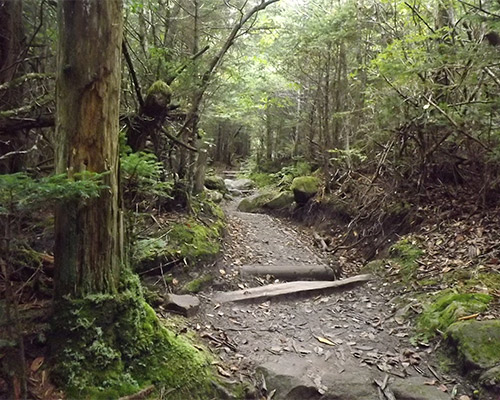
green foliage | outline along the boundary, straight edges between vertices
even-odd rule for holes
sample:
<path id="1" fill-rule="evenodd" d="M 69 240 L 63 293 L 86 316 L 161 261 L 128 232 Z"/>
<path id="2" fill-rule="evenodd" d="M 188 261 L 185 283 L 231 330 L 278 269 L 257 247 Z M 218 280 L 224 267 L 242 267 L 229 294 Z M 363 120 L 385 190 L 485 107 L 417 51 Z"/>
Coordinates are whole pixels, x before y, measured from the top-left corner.
<path id="1" fill-rule="evenodd" d="M 121 160 L 122 181 L 124 188 L 124 196 L 131 202 L 136 202 L 152 196 L 163 198 L 171 198 L 171 193 L 173 186 L 173 182 L 165 180 L 166 174 L 162 164 L 157 159 L 155 155 L 151 153 L 141 152 L 131 153 L 122 155 Z"/>
<path id="2" fill-rule="evenodd" d="M 77 199 L 85 200 L 98 197 L 101 191 L 107 187 L 103 182 L 105 174 L 92 173 L 87 171 L 86 172 L 74 174 L 71 178 L 64 174 L 54 175 L 38 179 L 34 179 L 25 173 L 20 173 L 0 175 L 0 213 L 12 213 L 18 210 L 25 211 L 42 208 L 59 203 Z"/>

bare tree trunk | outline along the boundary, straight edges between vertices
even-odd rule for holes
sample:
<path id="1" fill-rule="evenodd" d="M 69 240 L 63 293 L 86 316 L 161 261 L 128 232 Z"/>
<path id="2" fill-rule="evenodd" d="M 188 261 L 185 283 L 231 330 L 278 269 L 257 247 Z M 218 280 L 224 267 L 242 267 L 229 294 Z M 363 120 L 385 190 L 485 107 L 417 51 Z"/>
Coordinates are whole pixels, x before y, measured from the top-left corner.
<path id="1" fill-rule="evenodd" d="M 0 0 L 0 84 L 11 81 L 19 75 L 23 65 L 20 59 L 23 48 L 24 37 L 22 15 L 22 0 Z M 0 154 L 4 154 L 21 150 L 26 141 L 26 137 L 23 132 L 17 131 L 12 134 L 3 129 L 0 138 Z M 5 110 L 15 109 L 21 105 L 22 99 L 22 89 L 16 86 L 0 92 L 0 111 Z M 9 173 L 16 172 L 22 169 L 24 158 L 18 154 L 10 157 L 0 164 L 0 173 Z"/>
<path id="2" fill-rule="evenodd" d="M 92 0 L 80 1 L 62 0 L 59 4 L 59 28 L 56 141 L 56 168 L 58 173 L 67 173 L 71 178 L 84 171 L 106 173 L 105 182 L 109 188 L 103 191 L 99 198 L 90 201 L 76 200 L 57 209 L 56 216 L 56 242 L 55 246 L 56 294 L 59 298 L 65 295 L 84 296 L 90 293 L 115 293 L 118 286 L 123 244 L 118 182 L 118 149 L 121 45 L 122 41 L 122 0 Z"/>

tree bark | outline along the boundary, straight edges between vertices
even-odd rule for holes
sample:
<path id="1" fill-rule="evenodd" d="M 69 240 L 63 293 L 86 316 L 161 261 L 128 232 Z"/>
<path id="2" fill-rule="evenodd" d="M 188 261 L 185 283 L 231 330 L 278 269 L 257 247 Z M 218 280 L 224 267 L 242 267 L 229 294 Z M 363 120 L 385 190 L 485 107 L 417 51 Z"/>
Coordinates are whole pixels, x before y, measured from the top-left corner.
<path id="1" fill-rule="evenodd" d="M 20 61 L 20 56 L 23 50 L 24 40 L 22 13 L 22 0 L 0 0 L 0 85 L 12 81 L 22 70 L 22 64 Z M 14 86 L 0 92 L 0 111 L 15 109 L 21 105 L 23 92 L 21 86 L 18 87 Z M 0 131 L 0 154 L 11 153 L 15 154 L 15 151 L 22 150 L 26 140 L 26 136 L 18 132 L 13 137 L 7 137 L 6 131 Z M 12 173 L 22 170 L 24 158 L 19 153 L 0 164 L 0 173 Z"/>
<path id="2" fill-rule="evenodd" d="M 65 295 L 82 297 L 90 293 L 115 293 L 118 287 L 123 242 L 118 183 L 118 159 L 120 72 L 122 35 L 122 0 L 90 0 L 82 1 L 60 0 L 59 5 L 59 38 L 58 57 L 56 139 L 56 169 L 58 173 L 67 173 L 70 178 L 84 171 L 105 173 L 105 183 L 109 188 L 103 191 L 98 199 L 88 200 L 79 199 L 60 207 L 56 212 L 55 276 L 56 280 L 56 296 L 60 298 Z"/>

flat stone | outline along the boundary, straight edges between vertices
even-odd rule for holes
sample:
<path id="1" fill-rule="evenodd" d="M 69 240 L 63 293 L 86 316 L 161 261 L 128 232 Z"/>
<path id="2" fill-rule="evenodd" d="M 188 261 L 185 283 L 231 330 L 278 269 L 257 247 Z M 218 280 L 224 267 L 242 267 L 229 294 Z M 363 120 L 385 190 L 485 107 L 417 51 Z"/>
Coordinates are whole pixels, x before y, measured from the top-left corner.
<path id="1" fill-rule="evenodd" d="M 166 310 L 189 317 L 194 316 L 198 311 L 200 306 L 200 302 L 198 298 L 194 296 L 190 295 L 181 295 L 169 294 L 165 301 L 165 306 Z"/>
<path id="2" fill-rule="evenodd" d="M 335 365 L 316 358 L 314 363 L 306 358 L 291 354 L 284 354 L 274 361 L 269 361 L 261 365 L 256 369 L 264 375 L 268 391 L 276 390 L 273 400 L 370 400 L 379 399 L 378 394 L 374 381 L 374 377 L 383 382 L 384 376 L 355 364 L 345 364 L 340 370 Z M 389 379 L 388 386 L 393 392 L 398 400 L 449 400 L 450 396 L 434 386 L 426 385 L 426 379 L 419 376 L 404 379 L 392 377 Z"/>
<path id="3" fill-rule="evenodd" d="M 398 400 L 449 400 L 450 398 L 449 394 L 443 392 L 434 386 L 425 384 L 425 380 L 421 377 L 410 377 L 403 379 L 397 378 L 390 384 L 390 388 L 392 389 Z"/>

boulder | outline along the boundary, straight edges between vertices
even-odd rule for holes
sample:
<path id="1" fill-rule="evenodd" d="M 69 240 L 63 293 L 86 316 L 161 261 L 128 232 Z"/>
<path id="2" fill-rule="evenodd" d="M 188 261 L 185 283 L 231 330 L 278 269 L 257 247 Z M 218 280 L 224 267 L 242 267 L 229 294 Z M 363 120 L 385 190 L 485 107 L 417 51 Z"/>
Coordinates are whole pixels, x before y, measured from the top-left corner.
<path id="1" fill-rule="evenodd" d="M 223 195 L 220 191 L 214 190 L 206 189 L 206 193 L 207 199 L 215 203 L 220 203 L 223 199 L 224 196 Z"/>
<path id="2" fill-rule="evenodd" d="M 238 211 L 247 212 L 249 213 L 257 211 L 262 208 L 271 200 L 276 196 L 276 192 L 268 192 L 266 193 L 261 193 L 251 196 L 242 199 L 238 206 Z"/>
<path id="3" fill-rule="evenodd" d="M 445 333 L 445 337 L 448 343 L 455 351 L 465 371 L 468 372 L 476 370 L 483 371 L 496 367 L 500 365 L 500 320 L 491 320 L 479 321 L 474 320 L 470 321 L 462 321 L 452 324 Z"/>
<path id="4" fill-rule="evenodd" d="M 198 311 L 200 306 L 200 302 L 198 298 L 194 296 L 190 295 L 181 295 L 169 294 L 165 301 L 165 306 L 166 310 L 188 317 L 194 316 Z"/>
<path id="5" fill-rule="evenodd" d="M 253 189 L 254 185 L 253 181 L 249 179 L 238 179 L 234 180 L 230 179 L 225 179 L 224 182 L 227 188 L 231 191 L 235 190 L 236 191 L 243 191 Z"/>
<path id="6" fill-rule="evenodd" d="M 294 200 L 294 195 L 290 192 L 281 192 L 274 197 L 263 206 L 267 208 L 274 210 L 281 209 L 288 207 L 293 204 Z"/>
<path id="7" fill-rule="evenodd" d="M 217 191 L 222 193 L 226 193 L 227 192 L 227 188 L 224 180 L 220 177 L 213 175 L 209 175 L 205 177 L 205 187 L 208 189 Z"/>
<path id="8" fill-rule="evenodd" d="M 319 187 L 320 183 L 319 179 L 313 176 L 304 176 L 295 178 L 292 182 L 291 189 L 293 192 L 295 200 L 299 205 L 303 205 L 318 192 Z"/>

